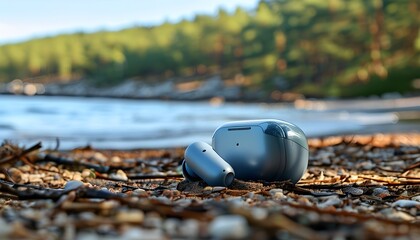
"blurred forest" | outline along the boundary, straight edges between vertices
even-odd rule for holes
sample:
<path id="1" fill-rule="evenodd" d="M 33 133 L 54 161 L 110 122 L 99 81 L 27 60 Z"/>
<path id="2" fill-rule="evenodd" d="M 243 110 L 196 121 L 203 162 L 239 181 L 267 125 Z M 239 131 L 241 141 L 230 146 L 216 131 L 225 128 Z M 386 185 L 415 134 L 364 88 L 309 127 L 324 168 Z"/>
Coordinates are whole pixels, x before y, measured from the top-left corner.
<path id="1" fill-rule="evenodd" d="M 238 75 L 243 76 L 238 84 L 249 89 L 261 89 L 269 93 L 275 91 L 292 91 L 315 97 L 342 97 L 365 96 L 387 92 L 397 92 L 404 93 L 417 91 L 412 80 L 420 78 L 420 2 L 416 0 L 351 0 L 305 0 L 293 1 L 274 1 L 260 1 L 255 9 L 247 11 L 238 7 L 232 14 L 221 9 L 216 16 L 197 15 L 194 19 L 148 27 L 140 26 L 114 32 L 104 31 L 89 34 L 81 33 L 61 35 L 0 46 L 0 82 L 5 83 L 17 78 L 24 80 L 36 79 L 42 82 L 69 81 L 82 79 L 98 86 L 112 86 L 129 79 L 163 81 L 173 78 L 204 78 L 218 73 L 224 79 L 233 79 Z"/>

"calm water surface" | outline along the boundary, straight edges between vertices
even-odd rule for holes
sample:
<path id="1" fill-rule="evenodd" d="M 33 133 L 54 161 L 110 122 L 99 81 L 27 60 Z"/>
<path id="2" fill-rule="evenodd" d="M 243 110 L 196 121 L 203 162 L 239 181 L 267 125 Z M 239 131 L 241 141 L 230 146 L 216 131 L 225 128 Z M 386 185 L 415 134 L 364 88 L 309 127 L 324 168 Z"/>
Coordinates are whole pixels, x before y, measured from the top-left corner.
<path id="1" fill-rule="evenodd" d="M 396 123 L 396 116 L 392 113 L 364 113 L 341 111 L 332 112 L 299 110 L 290 106 L 274 104 L 245 104 L 227 103 L 216 107 L 206 102 L 181 102 L 142 100 L 95 98 L 38 96 L 34 97 L 0 95 L 0 140 L 8 139 L 23 144 L 32 144 L 38 141 L 43 141 L 44 147 L 54 148 L 57 137 L 60 141 L 60 149 L 66 149 L 88 145 L 98 148 L 126 149 L 131 148 L 153 148 L 185 146 L 194 141 L 202 141 L 211 142 L 211 136 L 216 128 L 227 121 L 269 118 L 280 119 L 292 122 L 301 127 L 308 136 L 314 136 L 358 132 L 373 126 Z"/>

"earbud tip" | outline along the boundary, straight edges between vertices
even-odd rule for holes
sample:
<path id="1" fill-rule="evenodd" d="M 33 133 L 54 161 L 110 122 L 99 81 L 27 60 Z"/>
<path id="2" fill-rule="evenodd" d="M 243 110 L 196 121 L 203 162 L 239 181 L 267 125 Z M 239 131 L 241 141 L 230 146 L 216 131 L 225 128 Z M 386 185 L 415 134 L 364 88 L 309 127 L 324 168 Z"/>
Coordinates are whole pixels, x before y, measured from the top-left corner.
<path id="1" fill-rule="evenodd" d="M 188 166 L 185 160 L 185 158 L 182 163 L 182 173 L 185 179 L 189 180 L 190 181 L 196 181 L 202 179 L 192 171 Z"/>
<path id="2" fill-rule="evenodd" d="M 224 181 L 226 187 L 230 186 L 233 182 L 235 176 L 233 172 L 230 172 L 226 174 Z"/>

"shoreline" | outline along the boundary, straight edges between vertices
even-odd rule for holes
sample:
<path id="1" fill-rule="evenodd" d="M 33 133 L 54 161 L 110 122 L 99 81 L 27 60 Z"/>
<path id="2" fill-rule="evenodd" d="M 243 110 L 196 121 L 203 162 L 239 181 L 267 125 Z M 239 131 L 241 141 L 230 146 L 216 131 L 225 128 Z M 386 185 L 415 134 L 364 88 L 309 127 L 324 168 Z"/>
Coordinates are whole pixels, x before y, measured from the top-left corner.
<path id="1" fill-rule="evenodd" d="M 391 102 L 400 99 L 411 99 L 416 102 L 410 106 L 420 106 L 420 92 L 415 92 L 403 94 L 395 92 L 385 93 L 380 96 L 371 96 L 351 98 L 314 98 L 295 93 L 285 90 L 283 91 L 275 90 L 270 94 L 258 89 L 247 89 L 238 83 L 227 83 L 218 75 L 214 75 L 201 82 L 192 80 L 184 81 L 176 81 L 168 80 L 158 83 L 145 82 L 129 79 L 114 86 L 99 87 L 89 84 L 82 80 L 77 80 L 66 83 L 51 83 L 45 84 L 33 82 L 25 82 L 21 80 L 15 80 L 7 84 L 0 85 L 0 95 L 18 95 L 41 96 L 61 96 L 74 97 L 130 99 L 149 100 L 178 101 L 213 101 L 217 103 L 230 102 L 255 103 L 278 103 L 293 104 L 298 108 L 303 108 L 318 109 L 347 107 L 348 102 L 359 101 L 387 101 Z M 411 105 L 408 103 L 398 103 L 394 105 Z"/>
<path id="2" fill-rule="evenodd" d="M 324 137 L 351 134 L 356 135 L 377 133 L 420 132 L 420 110 L 407 110 L 393 109 L 389 112 L 359 112 L 352 110 L 344 111 L 320 109 L 315 110 L 295 109 L 293 104 L 277 103 L 270 104 L 264 103 L 255 104 L 237 103 L 214 103 L 194 101 L 180 102 L 153 100 L 102 100 L 112 98 L 92 98 L 85 100 L 81 97 L 39 96 L 32 99 L 26 96 L 11 95 L 7 97 L 0 96 L 6 105 L 2 112 L 2 121 L 0 125 L 2 132 L 1 138 L 28 144 L 41 140 L 50 148 L 55 148 L 57 136 L 63 149 L 69 149 L 79 146 L 85 146 L 90 145 L 98 149 L 107 149 L 111 147 L 117 149 L 151 148 L 156 149 L 162 148 L 184 147 L 195 141 L 211 141 L 210 137 L 215 129 L 222 123 L 232 119 L 241 120 L 259 118 L 277 118 L 293 122 L 302 128 L 308 137 Z M 31 121 L 22 118 L 18 121 L 12 116 L 16 113 L 21 114 L 29 114 Z M 115 122 L 110 129 L 107 124 L 101 124 L 104 116 Z M 171 122 L 177 119 L 181 122 L 175 128 Z M 34 121 L 39 124 L 37 128 L 30 127 Z M 45 124 L 52 119 L 56 119 L 51 124 Z M 211 113 L 213 118 L 209 119 L 207 112 Z M 171 121 L 164 120 L 168 118 L 175 118 Z M 164 112 L 171 108 L 171 113 Z M 16 107 L 12 107 L 15 103 L 19 103 Z"/>

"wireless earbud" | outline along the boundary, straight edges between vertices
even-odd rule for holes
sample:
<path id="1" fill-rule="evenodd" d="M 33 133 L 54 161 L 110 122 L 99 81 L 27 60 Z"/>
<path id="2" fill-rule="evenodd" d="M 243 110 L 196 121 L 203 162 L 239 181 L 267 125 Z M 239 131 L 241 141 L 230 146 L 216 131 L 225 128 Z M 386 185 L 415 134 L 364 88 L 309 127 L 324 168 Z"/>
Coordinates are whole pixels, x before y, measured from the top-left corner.
<path id="1" fill-rule="evenodd" d="M 182 164 L 182 169 L 184 177 L 189 180 L 194 181 L 201 179 L 211 186 L 228 186 L 232 183 L 235 176 L 233 168 L 223 159 L 217 154 L 209 144 L 202 142 L 195 142 L 187 147 L 185 151 L 184 158 L 185 158 Z"/>
<path id="2" fill-rule="evenodd" d="M 302 130 L 297 126 L 285 121 L 270 119 L 264 120 L 240 121 L 227 123 L 221 126 L 214 132 L 211 146 L 203 142 L 197 142 L 190 145 L 185 152 L 185 159 L 182 165 L 183 175 L 189 180 L 194 181 L 202 179 L 208 184 L 214 186 L 229 186 L 232 182 L 236 174 L 236 179 L 247 180 L 280 181 L 289 180 L 294 183 L 297 183 L 304 173 L 308 165 L 309 151 L 306 137 Z"/>

